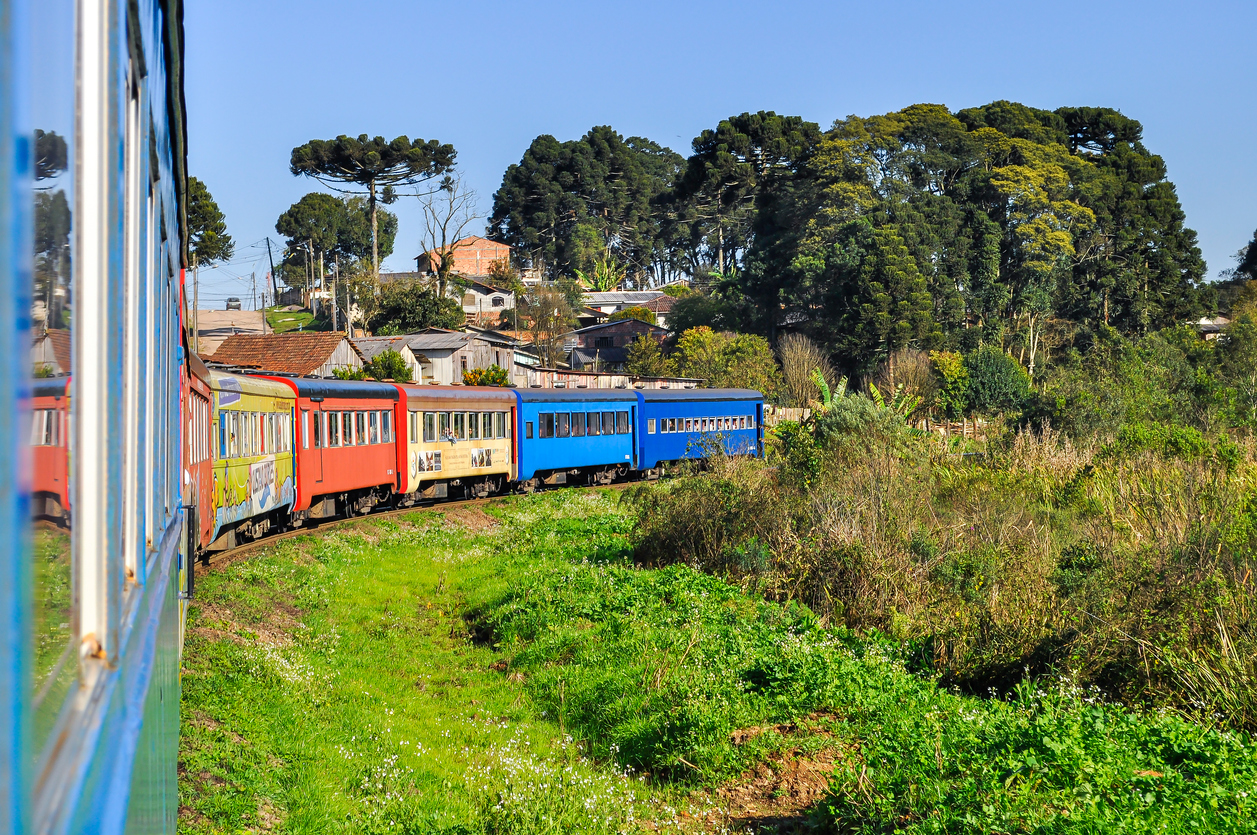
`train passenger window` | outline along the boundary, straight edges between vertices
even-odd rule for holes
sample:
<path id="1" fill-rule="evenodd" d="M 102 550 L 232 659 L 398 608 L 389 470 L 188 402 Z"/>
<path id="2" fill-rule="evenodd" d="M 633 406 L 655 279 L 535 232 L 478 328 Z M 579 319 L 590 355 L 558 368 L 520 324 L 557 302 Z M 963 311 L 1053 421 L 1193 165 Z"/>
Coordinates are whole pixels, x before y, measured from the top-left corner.
<path id="1" fill-rule="evenodd" d="M 369 444 L 380 444 L 380 412 L 376 411 L 371 411 L 367 413 L 369 426 Z"/>
<path id="2" fill-rule="evenodd" d="M 506 438 L 506 412 L 496 412 L 493 414 L 494 428 L 494 434 L 496 438 Z"/>
<path id="3" fill-rule="evenodd" d="M 615 412 L 601 412 L 601 434 L 606 435 L 611 435 L 615 434 Z"/>
<path id="4" fill-rule="evenodd" d="M 585 413 L 578 412 L 571 414 L 571 433 L 573 437 L 584 437 L 586 433 L 586 422 Z"/>
<path id="5" fill-rule="evenodd" d="M 322 448 L 323 418 L 320 412 L 316 411 L 313 414 L 313 439 L 315 448 Z"/>
<path id="6" fill-rule="evenodd" d="M 336 447 L 340 445 L 340 417 L 338 412 L 327 412 L 325 419 L 327 426 L 327 447 Z"/>
<path id="7" fill-rule="evenodd" d="M 629 434 L 629 413 L 626 411 L 621 411 L 616 413 L 617 426 L 616 430 L 618 434 Z"/>
<path id="8" fill-rule="evenodd" d="M 453 440 L 453 436 L 451 428 L 451 413 L 442 411 L 439 415 L 439 440 L 444 441 L 448 441 Z"/>
<path id="9" fill-rule="evenodd" d="M 600 412 L 587 412 L 586 417 L 587 435 L 592 436 L 596 436 L 601 434 L 600 423 Z"/>
<path id="10" fill-rule="evenodd" d="M 303 438 L 302 449 L 309 449 L 310 420 L 310 411 L 302 409 L 302 432 Z"/>
<path id="11" fill-rule="evenodd" d="M 529 421 L 525 423 L 525 435 L 526 439 L 533 439 L 533 423 Z"/>
<path id="12" fill-rule="evenodd" d="M 418 443 L 419 437 L 419 412 L 415 411 L 408 411 L 408 442 L 412 444 Z"/>
<path id="13" fill-rule="evenodd" d="M 456 412 L 452 414 L 452 426 L 453 436 L 455 440 L 465 440 L 467 436 L 466 433 L 466 414 L 462 412 Z"/>
<path id="14" fill-rule="evenodd" d="M 485 439 L 491 439 L 495 437 L 493 424 L 494 418 L 494 413 L 490 412 L 485 412 L 481 414 L 481 436 Z"/>
<path id="15" fill-rule="evenodd" d="M 341 413 L 341 440 L 342 446 L 351 446 L 354 444 L 353 433 L 353 412 L 345 411 Z"/>
<path id="16" fill-rule="evenodd" d="M 551 413 L 538 414 L 538 431 L 539 438 L 545 439 L 554 437 L 555 431 L 555 415 Z"/>
<path id="17" fill-rule="evenodd" d="M 688 418 L 684 420 L 684 431 L 687 433 L 695 431 L 695 423 L 694 419 Z"/>
<path id="18" fill-rule="evenodd" d="M 227 416 L 221 413 L 217 426 L 219 445 L 219 459 L 224 459 L 228 457 L 227 438 Z"/>
<path id="19" fill-rule="evenodd" d="M 392 443 L 393 439 L 393 412 L 385 410 L 381 414 L 381 437 L 383 443 Z"/>
<path id="20" fill-rule="evenodd" d="M 429 443 L 437 441 L 438 437 L 437 421 L 438 415 L 433 412 L 425 412 L 423 415 L 423 441 Z"/>
<path id="21" fill-rule="evenodd" d="M 472 412 L 467 414 L 467 426 L 468 432 L 467 437 L 471 440 L 478 440 L 480 436 L 479 434 L 480 422 L 478 413 Z"/>
<path id="22" fill-rule="evenodd" d="M 647 430 L 648 434 L 656 434 L 656 423 L 655 419 L 648 419 L 647 424 Z"/>
<path id="23" fill-rule="evenodd" d="M 356 445 L 367 445 L 368 439 L 366 428 L 366 415 L 365 411 L 358 411 L 354 413 L 355 415 L 355 441 Z"/>
<path id="24" fill-rule="evenodd" d="M 570 437 L 570 413 L 559 413 L 556 418 L 557 420 L 557 437 L 563 438 Z"/>

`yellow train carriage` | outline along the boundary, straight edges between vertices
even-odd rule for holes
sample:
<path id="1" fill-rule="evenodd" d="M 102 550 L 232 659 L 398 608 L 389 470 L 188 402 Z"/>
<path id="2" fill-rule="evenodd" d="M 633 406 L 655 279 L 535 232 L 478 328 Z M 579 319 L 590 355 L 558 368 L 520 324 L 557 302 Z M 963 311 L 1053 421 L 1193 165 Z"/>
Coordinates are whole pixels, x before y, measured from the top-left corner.
<path id="1" fill-rule="evenodd" d="M 486 496 L 501 490 L 506 482 L 514 480 L 515 464 L 514 414 L 516 399 L 509 389 L 478 387 L 400 386 L 405 395 L 406 458 L 400 480 L 404 504 L 423 499 L 448 498 L 451 490 L 464 497 Z"/>
<path id="2" fill-rule="evenodd" d="M 295 399 L 292 389 L 282 383 L 210 370 L 213 407 L 211 442 L 214 451 L 212 509 L 214 522 L 210 541 L 226 537 L 223 547 L 232 547 L 238 535 L 251 538 L 265 533 L 277 511 L 290 508 L 294 500 L 293 426 Z"/>

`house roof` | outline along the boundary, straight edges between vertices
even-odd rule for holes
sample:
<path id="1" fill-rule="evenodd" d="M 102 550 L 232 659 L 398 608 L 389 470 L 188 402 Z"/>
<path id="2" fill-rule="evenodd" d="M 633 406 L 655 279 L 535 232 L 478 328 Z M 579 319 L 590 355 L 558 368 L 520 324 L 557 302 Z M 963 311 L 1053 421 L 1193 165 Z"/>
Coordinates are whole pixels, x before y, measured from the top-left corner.
<path id="1" fill-rule="evenodd" d="M 365 359 L 373 359 L 384 351 L 391 350 L 399 352 L 404 348 L 409 348 L 408 342 L 404 336 L 388 336 L 384 337 L 365 337 L 355 338 L 350 341 Z"/>
<path id="2" fill-rule="evenodd" d="M 479 334 L 472 334 L 456 332 L 436 333 L 429 333 L 409 334 L 404 337 L 412 351 L 437 350 L 457 350 L 475 339 L 479 338 Z"/>
<path id="3" fill-rule="evenodd" d="M 327 363 L 342 341 L 348 341 L 343 334 L 332 332 L 307 332 L 272 334 L 240 334 L 229 336 L 207 361 L 224 365 L 256 368 L 282 374 L 308 375 Z"/>
<path id="4" fill-rule="evenodd" d="M 650 323 L 647 323 L 637 319 L 623 319 L 612 322 L 605 322 L 592 325 L 569 332 L 568 335 L 575 334 L 583 334 L 630 322 L 636 322 L 652 331 L 660 333 L 667 333 L 666 329 Z"/>
<path id="5" fill-rule="evenodd" d="M 71 338 L 70 331 L 66 329 L 48 329 L 42 338 L 46 339 L 51 347 L 54 360 L 62 373 L 69 373 L 71 368 Z"/>
<path id="6" fill-rule="evenodd" d="M 656 290 L 648 291 L 620 291 L 598 292 L 587 292 L 583 294 L 585 303 L 591 306 L 619 304 L 629 306 L 642 304 L 665 294 Z"/>
<path id="7" fill-rule="evenodd" d="M 604 364 L 615 365 L 621 365 L 628 361 L 629 348 L 573 348 L 571 359 L 571 365 L 593 365 L 596 361 Z"/>
<path id="8" fill-rule="evenodd" d="M 657 298 L 646 302 L 639 305 L 653 312 L 658 313 L 667 313 L 671 311 L 676 301 L 674 297 L 664 294 Z"/>

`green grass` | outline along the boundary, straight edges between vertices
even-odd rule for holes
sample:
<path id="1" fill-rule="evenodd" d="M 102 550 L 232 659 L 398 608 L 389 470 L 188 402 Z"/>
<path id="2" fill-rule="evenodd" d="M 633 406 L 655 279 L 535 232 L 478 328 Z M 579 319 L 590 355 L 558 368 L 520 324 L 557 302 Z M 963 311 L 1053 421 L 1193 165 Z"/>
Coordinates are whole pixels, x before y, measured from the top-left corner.
<path id="1" fill-rule="evenodd" d="M 829 790 L 791 814 L 790 825 L 860 833 L 1025 832 L 1250 832 L 1257 812 L 1257 748 L 1249 736 L 1198 726 L 1171 714 L 1145 715 L 1098 702 L 1094 693 L 1064 684 L 998 701 L 958 696 L 906 671 L 897 645 L 831 628 L 802 606 L 781 606 L 684 566 L 642 571 L 631 563 L 632 525 L 612 493 L 562 491 L 475 508 L 419 513 L 283 543 L 202 578 L 185 648 L 180 828 L 190 832 L 523 832 L 710 831 L 764 819 L 742 814 L 727 792 L 752 774 L 822 763 Z"/>
<path id="2" fill-rule="evenodd" d="M 280 308 L 271 308 L 266 311 L 266 320 L 273 333 L 282 333 L 302 329 L 309 330 L 314 319 L 314 315 L 310 312 L 305 310 L 295 311 L 287 311 Z"/>

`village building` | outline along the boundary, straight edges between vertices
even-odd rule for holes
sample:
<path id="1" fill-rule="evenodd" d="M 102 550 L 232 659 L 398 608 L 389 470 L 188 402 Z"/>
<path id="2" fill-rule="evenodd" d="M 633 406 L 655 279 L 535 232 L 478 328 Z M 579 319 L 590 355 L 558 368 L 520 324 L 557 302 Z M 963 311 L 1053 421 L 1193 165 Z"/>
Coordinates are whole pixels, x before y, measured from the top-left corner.
<path id="1" fill-rule="evenodd" d="M 615 371 L 622 370 L 627 362 L 629 349 L 635 340 L 641 336 L 647 336 L 661 342 L 667 335 L 666 329 L 635 319 L 626 319 L 591 326 L 574 331 L 565 336 L 564 348 L 570 352 L 569 364 L 573 370 Z"/>
<path id="2" fill-rule="evenodd" d="M 400 355 L 411 373 L 411 380 L 418 382 L 420 377 L 421 368 L 417 358 L 411 349 L 405 336 L 385 336 L 381 337 L 360 337 L 351 339 L 352 343 L 362 357 L 365 362 L 370 362 L 386 351 L 392 350 Z"/>
<path id="3" fill-rule="evenodd" d="M 430 327 L 427 331 L 404 336 L 417 361 L 421 372 L 415 379 L 424 383 L 461 384 L 464 371 L 496 365 L 509 371 L 515 360 L 515 348 L 504 339 L 489 337 L 482 333 L 449 331 Z"/>
<path id="4" fill-rule="evenodd" d="M 470 236 L 456 241 L 451 245 L 453 257 L 452 272 L 467 277 L 483 277 L 489 275 L 491 266 L 495 263 L 504 261 L 509 263 L 511 252 L 511 246 L 477 236 Z M 417 269 L 420 274 L 430 276 L 435 274 L 440 261 L 440 253 L 436 250 L 431 250 L 416 257 Z"/>
<path id="5" fill-rule="evenodd" d="M 671 312 L 676 301 L 674 297 L 665 294 L 639 305 L 655 314 L 656 323 L 659 327 L 668 328 L 668 317 Z"/>
<path id="6" fill-rule="evenodd" d="M 206 362 L 221 366 L 254 370 L 282 375 L 314 377 L 333 377 L 336 370 L 353 371 L 361 368 L 364 364 L 362 356 L 346 336 L 337 332 L 307 332 L 275 334 L 238 334 L 227 337 L 212 356 L 204 358 Z"/>
<path id="7" fill-rule="evenodd" d="M 662 296 L 667 295 L 657 290 L 646 290 L 644 291 L 628 291 L 584 292 L 583 297 L 584 304 L 607 315 L 619 312 L 627 307 L 644 306 Z"/>
<path id="8" fill-rule="evenodd" d="M 49 329 L 33 340 L 31 358 L 35 373 L 44 376 L 63 376 L 71 373 L 71 348 L 70 331 L 63 329 Z"/>

